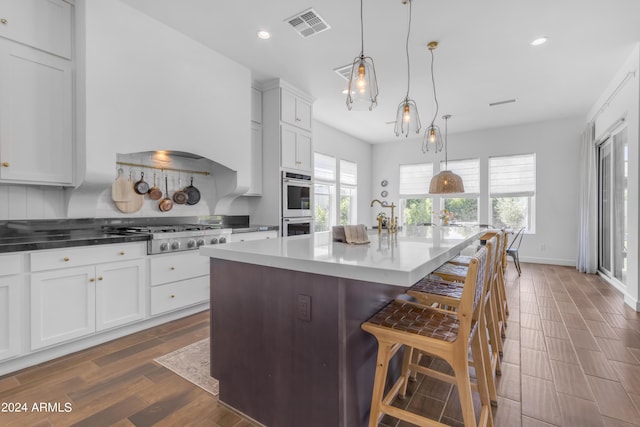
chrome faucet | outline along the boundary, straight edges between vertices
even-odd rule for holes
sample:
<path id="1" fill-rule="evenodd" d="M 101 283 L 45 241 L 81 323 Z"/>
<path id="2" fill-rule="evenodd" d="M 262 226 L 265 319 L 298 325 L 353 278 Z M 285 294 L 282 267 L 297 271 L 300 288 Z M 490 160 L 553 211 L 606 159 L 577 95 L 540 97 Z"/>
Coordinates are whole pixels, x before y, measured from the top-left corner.
<path id="1" fill-rule="evenodd" d="M 373 199 L 370 204 L 371 208 L 376 203 L 380 204 L 381 207 L 386 208 L 391 208 L 391 218 L 387 224 L 387 228 L 388 232 L 393 233 L 397 232 L 397 217 L 394 216 L 394 211 L 395 207 L 396 207 L 394 203 L 388 204 L 387 202 L 383 202 L 378 199 Z M 381 233 L 382 227 L 382 218 L 378 215 L 378 233 Z"/>

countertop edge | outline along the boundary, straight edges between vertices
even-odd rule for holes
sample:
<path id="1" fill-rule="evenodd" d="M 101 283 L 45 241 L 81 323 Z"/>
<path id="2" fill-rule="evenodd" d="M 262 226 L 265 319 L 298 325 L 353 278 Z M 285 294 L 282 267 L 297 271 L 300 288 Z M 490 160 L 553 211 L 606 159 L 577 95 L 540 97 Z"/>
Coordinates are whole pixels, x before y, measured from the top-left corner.
<path id="1" fill-rule="evenodd" d="M 61 240 L 51 241 L 29 242 L 8 244 L 4 245 L 0 244 L 0 254 L 6 254 L 10 253 L 63 248 L 89 246 L 124 243 L 139 242 L 144 242 L 149 240 L 151 236 L 144 234 L 137 234 L 135 235 L 115 235 L 107 237 L 92 238 L 90 237 L 74 240 Z"/>

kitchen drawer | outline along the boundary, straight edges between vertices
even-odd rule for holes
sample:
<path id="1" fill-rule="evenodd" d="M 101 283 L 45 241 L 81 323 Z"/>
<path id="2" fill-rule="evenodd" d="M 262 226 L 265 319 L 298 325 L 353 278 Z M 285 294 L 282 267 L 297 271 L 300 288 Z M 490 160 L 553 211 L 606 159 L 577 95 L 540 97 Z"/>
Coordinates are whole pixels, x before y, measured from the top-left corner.
<path id="1" fill-rule="evenodd" d="M 23 255 L 19 254 L 13 254 L 9 255 L 0 255 L 0 276 L 10 275 L 22 273 L 23 267 Z"/>
<path id="2" fill-rule="evenodd" d="M 157 315 L 169 311 L 179 309 L 191 305 L 208 301 L 210 296 L 209 276 L 202 276 L 196 278 L 154 287 L 151 288 L 151 315 Z"/>
<path id="3" fill-rule="evenodd" d="M 150 280 L 151 286 L 155 286 L 163 284 L 192 278 L 206 275 L 208 281 L 209 269 L 209 258 L 199 255 L 198 251 L 185 252 L 185 253 L 158 255 L 151 256 L 150 261 Z"/>
<path id="4" fill-rule="evenodd" d="M 147 251 L 147 245 L 143 242 L 138 243 L 113 244 L 90 246 L 74 247 L 36 252 L 31 253 L 31 272 L 71 267 L 104 263 L 146 257 Z"/>

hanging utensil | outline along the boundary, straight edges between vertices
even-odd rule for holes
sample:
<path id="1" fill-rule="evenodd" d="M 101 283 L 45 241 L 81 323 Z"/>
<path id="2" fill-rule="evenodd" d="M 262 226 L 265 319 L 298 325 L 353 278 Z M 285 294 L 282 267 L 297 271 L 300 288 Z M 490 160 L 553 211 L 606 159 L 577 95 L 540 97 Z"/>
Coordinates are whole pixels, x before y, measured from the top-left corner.
<path id="1" fill-rule="evenodd" d="M 147 194 L 149 190 L 149 186 L 147 182 L 144 179 L 144 172 L 141 171 L 141 178 L 134 185 L 134 191 L 138 194 L 142 195 Z"/>
<path id="2" fill-rule="evenodd" d="M 165 198 L 160 201 L 159 206 L 160 211 L 165 212 L 167 212 L 171 210 L 173 206 L 173 201 L 169 198 L 168 189 L 168 179 L 166 175 L 165 177 Z"/>
<path id="3" fill-rule="evenodd" d="M 181 186 L 181 180 L 179 177 L 178 183 L 178 187 L 175 191 L 173 195 L 173 201 L 178 204 L 183 204 L 187 203 L 188 197 L 186 193 L 180 188 Z"/>
<path id="4" fill-rule="evenodd" d="M 159 200 L 162 198 L 163 194 L 162 190 L 157 186 L 156 177 L 156 173 L 154 173 L 154 178 L 153 182 L 154 184 L 152 188 L 150 188 L 147 194 L 151 200 Z"/>
<path id="5" fill-rule="evenodd" d="M 186 203 L 189 205 L 193 205 L 197 204 L 200 200 L 201 198 L 201 194 L 199 190 L 199 189 L 194 186 L 193 185 L 193 177 L 191 177 L 190 181 L 190 185 L 185 188 L 184 191 L 187 195 L 188 199 Z"/>

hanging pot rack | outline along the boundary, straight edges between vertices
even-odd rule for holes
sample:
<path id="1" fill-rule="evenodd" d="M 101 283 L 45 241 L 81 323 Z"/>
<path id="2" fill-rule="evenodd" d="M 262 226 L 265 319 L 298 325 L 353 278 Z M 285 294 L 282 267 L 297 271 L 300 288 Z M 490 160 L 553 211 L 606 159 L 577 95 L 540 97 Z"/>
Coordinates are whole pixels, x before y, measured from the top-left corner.
<path id="1" fill-rule="evenodd" d="M 116 164 L 118 165 L 149 169 L 159 170 L 163 172 L 166 171 L 172 171 L 185 173 L 192 174 L 198 174 L 207 176 L 212 174 L 210 172 L 184 169 L 168 167 L 163 167 L 141 164 L 126 162 L 117 161 Z"/>

